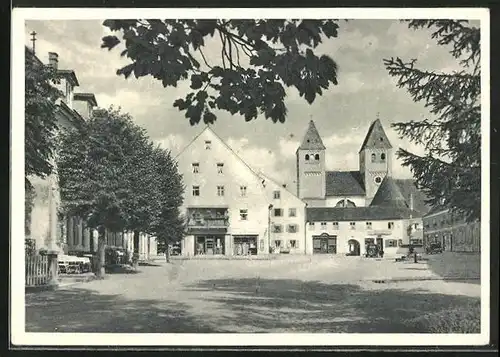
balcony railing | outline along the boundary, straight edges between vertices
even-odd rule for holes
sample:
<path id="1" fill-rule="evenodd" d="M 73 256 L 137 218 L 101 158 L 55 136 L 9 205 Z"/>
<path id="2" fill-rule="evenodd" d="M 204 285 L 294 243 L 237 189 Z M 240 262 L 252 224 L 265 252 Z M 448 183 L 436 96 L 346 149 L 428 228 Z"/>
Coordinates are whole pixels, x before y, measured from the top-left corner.
<path id="1" fill-rule="evenodd" d="M 229 223 L 229 222 L 227 218 L 215 218 L 207 217 L 200 220 L 193 220 L 189 222 L 188 223 L 188 228 L 224 228 L 228 227 Z"/>

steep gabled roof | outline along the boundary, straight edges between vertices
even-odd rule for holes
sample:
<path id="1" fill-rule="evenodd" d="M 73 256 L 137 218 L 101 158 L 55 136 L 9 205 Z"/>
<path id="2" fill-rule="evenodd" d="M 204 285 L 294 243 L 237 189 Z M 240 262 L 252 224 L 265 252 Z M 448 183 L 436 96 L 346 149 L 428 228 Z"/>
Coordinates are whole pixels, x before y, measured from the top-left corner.
<path id="1" fill-rule="evenodd" d="M 363 182 L 362 177 L 359 171 L 326 171 L 326 196 L 340 196 L 361 195 L 365 195 L 365 190 Z"/>
<path id="2" fill-rule="evenodd" d="M 407 203 L 398 186 L 390 176 L 386 176 L 382 182 L 373 199 L 370 206 L 384 207 L 388 207 L 409 208 Z"/>
<path id="3" fill-rule="evenodd" d="M 432 207 L 425 202 L 428 198 L 422 191 L 418 189 L 415 183 L 415 179 L 397 179 L 393 178 L 394 182 L 396 183 L 404 197 L 409 206 L 410 204 L 410 197 L 413 196 L 413 209 L 422 213 L 425 214 L 429 213 Z"/>
<path id="4" fill-rule="evenodd" d="M 360 152 L 366 149 L 391 149 L 392 147 L 388 138 L 385 132 L 381 123 L 380 119 L 376 119 L 370 126 L 367 134 L 364 140 L 359 152 Z"/>
<path id="5" fill-rule="evenodd" d="M 323 143 L 321 138 L 317 130 L 313 120 L 309 121 L 309 125 L 306 133 L 301 144 L 298 149 L 303 150 L 325 150 L 326 148 Z"/>

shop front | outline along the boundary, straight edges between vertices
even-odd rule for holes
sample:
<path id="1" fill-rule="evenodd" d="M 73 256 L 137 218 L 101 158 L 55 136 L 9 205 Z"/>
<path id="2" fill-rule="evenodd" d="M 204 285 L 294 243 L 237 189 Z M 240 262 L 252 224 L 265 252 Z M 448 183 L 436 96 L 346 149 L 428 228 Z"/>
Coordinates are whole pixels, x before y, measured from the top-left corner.
<path id="1" fill-rule="evenodd" d="M 253 255 L 257 255 L 258 247 L 257 243 L 258 241 L 258 235 L 233 235 L 233 254 L 237 256 Z"/>
<path id="2" fill-rule="evenodd" d="M 195 255 L 225 255 L 225 235 L 195 235 Z"/>
<path id="3" fill-rule="evenodd" d="M 337 236 L 330 235 L 326 233 L 324 233 L 318 236 L 313 236 L 313 254 L 337 254 Z"/>

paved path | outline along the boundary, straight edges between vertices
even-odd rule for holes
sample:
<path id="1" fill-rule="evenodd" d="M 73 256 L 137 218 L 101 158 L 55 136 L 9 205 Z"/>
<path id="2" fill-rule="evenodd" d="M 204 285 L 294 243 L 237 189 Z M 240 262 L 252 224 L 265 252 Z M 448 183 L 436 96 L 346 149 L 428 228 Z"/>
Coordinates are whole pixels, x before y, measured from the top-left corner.
<path id="1" fill-rule="evenodd" d="M 480 286 L 477 281 L 460 282 L 427 281 L 378 284 L 370 280 L 390 274 L 394 276 L 435 274 L 424 264 L 397 264 L 387 260 L 376 261 L 350 257 L 332 258 L 323 257 L 290 262 L 286 260 L 262 261 L 176 261 L 169 265 L 159 260 L 154 266 L 141 266 L 139 273 L 108 275 L 107 279 L 80 284 L 53 292 L 26 295 L 26 330 L 34 332 L 289 332 L 425 332 L 407 322 L 423 313 L 437 312 L 451 307 L 478 306 Z"/>

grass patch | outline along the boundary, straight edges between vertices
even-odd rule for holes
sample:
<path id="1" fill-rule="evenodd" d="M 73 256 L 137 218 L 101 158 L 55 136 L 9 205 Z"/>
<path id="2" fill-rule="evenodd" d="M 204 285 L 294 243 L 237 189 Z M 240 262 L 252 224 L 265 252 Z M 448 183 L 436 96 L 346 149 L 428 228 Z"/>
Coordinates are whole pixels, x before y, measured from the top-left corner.
<path id="1" fill-rule="evenodd" d="M 479 302 L 469 305 L 456 308 L 452 308 L 432 313 L 425 314 L 415 318 L 404 321 L 406 324 L 415 328 L 422 332 L 435 333 L 480 333 L 480 303 Z"/>

